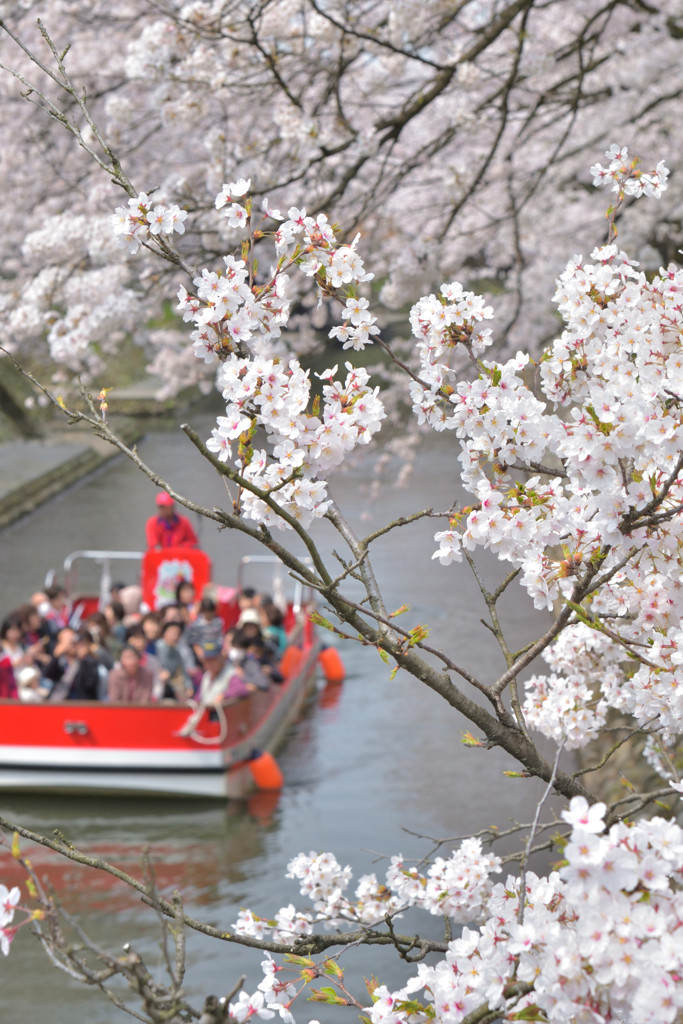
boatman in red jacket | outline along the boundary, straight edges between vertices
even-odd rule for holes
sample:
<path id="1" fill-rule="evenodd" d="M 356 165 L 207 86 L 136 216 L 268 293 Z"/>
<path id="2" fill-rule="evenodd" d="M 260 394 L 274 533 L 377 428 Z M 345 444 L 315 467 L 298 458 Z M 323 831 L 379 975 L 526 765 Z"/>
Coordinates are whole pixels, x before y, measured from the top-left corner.
<path id="1" fill-rule="evenodd" d="M 187 518 L 178 514 L 175 510 L 175 503 L 168 493 L 162 491 L 157 495 L 156 502 L 158 510 L 157 514 L 149 518 L 146 525 L 146 536 L 147 544 L 150 549 L 178 546 L 198 547 L 198 539 L 194 529 Z"/>

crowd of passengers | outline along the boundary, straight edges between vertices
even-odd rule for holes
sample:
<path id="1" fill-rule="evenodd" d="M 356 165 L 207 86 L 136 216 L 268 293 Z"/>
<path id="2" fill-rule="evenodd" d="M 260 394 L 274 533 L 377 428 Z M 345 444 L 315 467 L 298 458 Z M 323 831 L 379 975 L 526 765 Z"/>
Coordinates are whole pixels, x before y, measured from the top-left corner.
<path id="1" fill-rule="evenodd" d="M 269 597 L 246 588 L 238 597 L 240 612 L 236 627 L 226 632 L 209 585 L 199 600 L 191 583 L 183 580 L 176 589 L 176 600 L 157 611 L 144 611 L 139 586 L 114 585 L 107 606 L 75 624 L 65 589 L 57 585 L 33 595 L 30 602 L 12 611 L 0 625 L 0 698 L 17 698 L 27 702 L 70 700 L 132 702 L 197 700 L 205 704 L 216 704 L 284 681 L 278 665 L 287 644 L 282 612 Z"/>

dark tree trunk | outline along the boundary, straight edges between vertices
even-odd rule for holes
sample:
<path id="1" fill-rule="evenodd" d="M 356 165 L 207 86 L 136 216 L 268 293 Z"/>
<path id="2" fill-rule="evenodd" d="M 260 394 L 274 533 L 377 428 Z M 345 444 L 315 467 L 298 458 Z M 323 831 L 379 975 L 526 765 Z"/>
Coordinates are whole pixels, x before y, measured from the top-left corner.
<path id="1" fill-rule="evenodd" d="M 37 438 L 42 436 L 43 432 L 39 423 L 27 413 L 24 407 L 17 399 L 8 385 L 8 379 L 11 373 L 7 368 L 7 364 L 5 363 L 0 374 L 0 411 L 10 422 L 22 438 Z"/>

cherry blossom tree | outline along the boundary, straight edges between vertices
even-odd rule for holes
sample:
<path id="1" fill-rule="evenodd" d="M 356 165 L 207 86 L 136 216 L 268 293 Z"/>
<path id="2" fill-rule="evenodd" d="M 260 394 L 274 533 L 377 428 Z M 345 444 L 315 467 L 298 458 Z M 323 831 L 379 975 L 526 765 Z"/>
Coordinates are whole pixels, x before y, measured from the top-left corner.
<path id="1" fill-rule="evenodd" d="M 385 414 L 380 389 L 352 362 L 320 373 L 322 394 L 311 396 L 311 378 L 296 359 L 267 353 L 288 323 L 288 280 L 296 273 L 312 280 L 341 322 L 330 331 L 351 352 L 382 342 L 361 287 L 370 283 L 358 239 L 339 241 L 326 216 L 254 202 L 249 178 L 225 183 L 214 199 L 215 215 L 246 227 L 247 241 L 217 269 L 204 268 L 178 289 L 178 309 L 188 324 L 194 356 L 215 365 L 226 408 L 207 441 L 183 428 L 232 489 L 231 510 L 202 508 L 162 479 L 117 437 L 106 420 L 107 392 L 94 398 L 83 388 L 84 409 L 59 403 L 69 418 L 87 422 L 186 507 L 259 540 L 320 596 L 336 623 L 319 615 L 319 624 L 361 643 L 437 692 L 479 731 L 467 738 L 471 746 L 500 746 L 516 759 L 521 773 L 547 782 L 534 822 L 520 831 L 517 872 L 495 883 L 503 861 L 489 846 L 494 834 L 469 838 L 419 867 L 394 856 L 383 880 L 363 875 L 352 898 L 346 894 L 352 875 L 332 854 L 301 854 L 288 865 L 308 906 L 243 912 L 230 933 L 209 929 L 141 883 L 125 876 L 173 926 L 176 943 L 184 925 L 285 956 L 284 964 L 267 957 L 258 989 L 234 991 L 210 1006 L 212 1020 L 278 1016 L 291 1022 L 295 1002 L 305 990 L 315 1000 L 360 1008 L 376 1023 L 513 1019 L 675 1021 L 683 1004 L 680 945 L 671 938 L 681 924 L 680 882 L 683 829 L 661 818 L 640 818 L 647 806 L 683 790 L 679 777 L 681 624 L 682 398 L 683 271 L 671 263 L 651 279 L 615 244 L 615 218 L 628 196 L 658 198 L 667 186 L 668 170 L 662 162 L 647 170 L 615 144 L 592 170 L 594 181 L 611 189 L 607 243 L 571 260 L 558 279 L 554 299 L 565 326 L 535 365 L 521 352 L 504 362 L 487 359 L 494 309 L 455 281 L 416 302 L 410 316 L 419 371 L 400 364 L 416 417 L 437 431 L 454 430 L 470 505 L 411 513 L 365 538 L 358 538 L 327 491 L 327 475 L 379 431 Z M 385 604 L 371 564 L 371 546 L 378 536 L 424 515 L 444 519 L 434 554 L 447 571 L 465 556 L 476 575 L 507 667 L 497 680 L 487 680 L 429 644 L 429 630 L 421 623 L 402 628 Z M 186 228 L 183 212 L 140 193 L 114 212 L 109 228 L 133 254 L 146 245 L 182 268 L 170 238 Z M 661 784 L 621 796 L 609 805 L 597 800 L 585 778 L 620 747 L 646 736 L 645 752 Z M 392 944 L 407 963 L 420 962 L 397 991 L 373 980 L 363 1002 L 337 961 L 345 947 L 359 943 Z M 169 958 L 170 987 L 151 988 L 138 953 L 121 960 L 97 949 L 105 979 L 122 973 L 143 997 L 144 1020 L 177 1019 L 190 1012 Z M 498 620 L 497 603 L 504 590 L 518 583 L 538 609 L 555 608 L 552 624 L 517 651 Z M 90 984 L 100 978 L 64 940 L 54 907 L 32 878 L 39 909 L 31 917 L 53 959 Z M 575 771 L 559 763 L 563 750 L 587 746 L 616 711 L 626 722 L 596 763 Z M 307 529 L 322 516 L 337 530 L 348 551 L 333 574 Z M 410 907 L 443 917 L 445 932 L 440 942 L 396 931 L 399 918 Z M 494 593 L 484 587 L 470 553 L 483 545 L 512 568 Z M 559 871 L 540 877 L 529 868 L 529 855 L 558 845 L 564 858 Z M 88 864 L 80 852 L 16 826 L 16 832 Z M 540 820 L 551 792 L 569 800 L 561 819 Z M 5 908 L 5 949 L 13 932 L 14 895 Z M 540 753 L 538 732 L 556 744 L 554 758 Z M 283 537 L 297 535 L 311 561 L 303 560 Z M 267 274 L 256 269 L 265 246 L 273 249 Z M 455 369 L 458 350 L 470 361 L 469 374 Z M 364 585 L 364 601 L 350 597 L 351 581 Z"/>
<path id="2" fill-rule="evenodd" d="M 10 347 L 17 351 L 46 338 L 55 363 L 93 374 L 129 335 L 144 345 L 168 390 L 202 378 L 202 367 L 192 357 L 173 321 L 158 322 L 170 281 L 154 261 L 136 260 L 113 244 L 106 217 L 121 185 L 131 194 L 154 188 L 154 202 L 192 212 L 192 227 L 182 251 L 197 267 L 216 261 L 241 225 L 212 217 L 213 195 L 237 172 L 252 181 L 255 196 L 288 208 L 294 194 L 305 198 L 308 214 L 332 211 L 347 238 L 362 230 L 372 256 L 383 305 L 402 309 L 449 279 L 495 295 L 500 327 L 496 344 L 504 351 L 549 339 L 555 327 L 544 281 L 561 270 L 565 253 L 594 244 L 600 215 L 585 171 L 609 136 L 625 140 L 636 152 L 665 152 L 673 166 L 681 166 L 679 69 L 683 34 L 677 0 L 648 3 L 583 0 L 427 0 L 419 4 L 405 0 L 248 0 L 109 4 L 29 0 L 1 7 L 0 62 L 21 77 L 2 76 L 2 175 L 8 200 L 0 209 L 3 283 L 0 295 Z M 665 212 L 633 209 L 628 229 L 647 271 L 669 261 L 681 240 L 681 193 L 673 189 Z M 299 351 L 315 343 L 307 315 L 296 341 Z M 25 97 L 53 117 L 27 117 Z M 85 158 L 84 148 L 106 166 L 113 183 Z M 79 137 L 80 152 L 62 131 L 65 123 Z M 301 301 L 316 304 L 301 288 Z"/>
<path id="3" fill-rule="evenodd" d="M 263 981 L 204 1006 L 205 1021 L 292 1018 L 305 998 L 362 1010 L 374 1024 L 512 1020 L 668 1022 L 682 1019 L 681 884 L 683 829 L 651 812 L 653 803 L 680 799 L 683 467 L 683 271 L 672 261 L 648 273 L 656 222 L 647 214 L 667 187 L 668 168 L 657 156 L 642 163 L 615 144 L 584 180 L 608 188 L 609 212 L 583 255 L 576 254 L 577 226 L 555 282 L 556 330 L 544 348 L 543 311 L 525 321 L 524 257 L 500 297 L 507 346 L 511 296 L 532 351 L 493 358 L 496 300 L 451 277 L 455 239 L 476 238 L 485 253 L 478 272 L 492 273 L 492 249 L 520 254 L 532 196 L 554 217 L 538 229 L 554 246 L 584 203 L 583 177 L 574 171 L 592 89 L 609 73 L 608 42 L 659 43 L 663 63 L 678 44 L 675 14 L 616 5 L 461 4 L 385 5 L 308 3 L 186 7 L 146 22 L 121 9 L 139 34 L 121 78 L 91 100 L 73 83 L 66 56 L 47 29 L 22 52 L 35 66 L 37 45 L 47 49 L 41 89 L 15 64 L 24 85 L 128 196 L 94 215 L 88 175 L 83 210 L 58 211 L 23 244 L 44 273 L 52 246 L 71 257 L 86 234 L 93 248 L 86 266 L 69 266 L 56 291 L 74 296 L 48 327 L 54 354 L 67 363 L 74 330 L 92 373 L 98 372 L 97 317 L 114 333 L 148 317 L 158 291 L 173 276 L 180 326 L 163 358 L 210 368 L 226 407 L 207 439 L 184 427 L 198 451 L 225 479 L 231 498 L 226 508 L 203 508 L 128 449 L 108 423 L 106 389 L 67 403 L 34 377 L 41 392 L 117 447 L 180 503 L 265 545 L 320 597 L 319 625 L 377 652 L 390 671 L 408 671 L 467 720 L 469 746 L 502 748 L 516 760 L 520 774 L 546 783 L 533 823 L 515 828 L 519 848 L 503 865 L 492 829 L 411 865 L 393 856 L 383 878 L 363 875 L 350 896 L 351 872 L 330 853 L 301 854 L 287 866 L 305 901 L 303 907 L 249 908 L 227 932 L 188 918 L 179 900 L 168 902 L 149 885 L 100 864 L 146 896 L 177 949 L 167 956 L 169 985 L 155 988 L 134 949 L 122 959 L 97 949 L 98 969 L 65 939 L 56 907 L 23 860 L 36 910 L 25 909 L 53 960 L 91 984 L 122 974 L 141 996 L 145 1021 L 200 1017 L 182 996 L 182 934 L 186 926 L 264 951 Z M 413 508 L 367 537 L 357 536 L 328 490 L 328 475 L 382 431 L 385 393 L 355 356 L 372 346 L 394 367 L 417 422 L 427 430 L 452 431 L 468 500 L 445 509 Z M 450 574 L 465 560 L 477 579 L 505 669 L 493 680 L 431 644 L 427 626 L 387 606 L 372 565 L 373 543 L 386 533 L 426 517 L 436 519 L 434 556 Z M 156 126 L 181 152 L 194 95 L 198 123 L 235 125 L 235 173 L 216 175 L 207 201 L 189 171 L 174 187 L 156 159 Z M 410 309 L 411 354 L 384 339 L 374 308 L 372 240 L 385 296 L 422 251 L 414 223 L 428 231 L 439 220 L 445 233 L 425 255 L 425 274 L 440 276 Z M 440 101 L 479 97 L 467 116 L 481 122 L 481 160 L 466 165 L 466 200 L 436 201 L 444 177 L 430 172 L 461 136 Z M 286 345 L 292 306 L 304 308 L 307 294 L 321 304 L 345 362 L 313 375 Z M 407 966 L 398 990 L 370 980 L 365 998 L 343 969 L 343 950 L 354 944 L 391 945 Z M 622 747 L 640 751 L 659 781 L 601 801 L 592 774 Z M 519 650 L 497 613 L 499 599 L 512 586 L 553 619 Z M 412 907 L 444 921 L 441 940 L 399 931 L 401 915 Z M 323 557 L 308 528 L 323 517 L 344 549 L 334 562 Z M 481 579 L 472 553 L 493 550 L 505 572 L 494 591 Z M 160 122 L 128 90 L 128 75 L 156 83 Z M 2 890 L 0 941 L 8 949 L 20 895 Z M 2 820 L 2 825 L 85 864 L 80 851 Z M 528 864 L 531 854 L 552 848 L 561 855 L 558 869 L 541 877 Z M 371 138 L 353 126 L 385 80 L 391 85 L 385 104 L 372 102 Z M 601 738 L 601 753 L 580 768 L 561 755 Z M 227 100 L 239 86 L 242 97 L 261 98 L 250 135 L 242 107 Z M 546 248 L 536 258 L 535 289 L 552 291 Z M 668 101 L 649 99 L 641 78 L 641 123 L 654 108 L 663 124 Z M 640 264 L 617 243 L 617 224 L 631 205 L 623 232 L 644 255 Z M 494 168 L 502 169 L 509 206 L 494 204 Z M 118 153 L 112 142 L 115 115 L 132 129 Z M 565 801 L 560 819 L 545 807 L 551 793 Z M 268 98 L 276 137 L 259 120 Z M 330 221 L 337 202 L 350 233 Z M 224 154 L 226 143 L 207 130 L 206 138 Z M 573 186 L 552 185 L 565 167 Z M 426 177 L 424 199 L 415 199 L 418 176 Z M 392 268 L 382 261 L 393 246 L 399 257 Z M 100 303 L 98 280 L 115 292 Z M 553 39 L 553 49 L 533 49 L 539 38 Z M 113 124 L 100 129 L 98 105 Z M 146 165 L 144 192 L 133 185 Z M 18 293 L 6 308 L 24 308 Z"/>

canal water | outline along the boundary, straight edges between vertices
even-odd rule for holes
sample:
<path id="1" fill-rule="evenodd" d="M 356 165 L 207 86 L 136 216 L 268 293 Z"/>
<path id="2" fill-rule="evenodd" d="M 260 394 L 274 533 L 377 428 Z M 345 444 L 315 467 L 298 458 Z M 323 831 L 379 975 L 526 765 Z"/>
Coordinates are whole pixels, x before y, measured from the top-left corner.
<path id="1" fill-rule="evenodd" d="M 467 725 L 435 695 L 400 671 L 394 679 L 375 651 L 344 642 L 339 648 L 348 672 L 343 685 L 321 685 L 279 758 L 287 782 L 279 797 L 226 804 L 6 796 L 0 801 L 5 817 L 44 832 L 58 829 L 77 845 L 139 875 L 142 852 L 149 849 L 159 886 L 166 894 L 180 888 L 188 911 L 205 922 L 229 929 L 243 906 L 269 917 L 278 907 L 301 901 L 294 881 L 284 879 L 287 862 L 300 851 L 332 851 L 357 874 L 385 871 L 387 855 L 400 851 L 407 857 L 420 857 L 430 849 L 430 838 L 458 837 L 489 825 L 531 820 L 542 787 L 538 782 L 505 777 L 512 764 L 501 752 L 471 749 L 460 742 Z M 0 534 L 1 603 L 3 614 L 41 587 L 47 569 L 58 567 L 69 552 L 87 548 L 135 549 L 143 547 L 144 523 L 154 506 L 155 488 L 125 458 L 120 458 Z M 429 625 L 432 642 L 486 681 L 494 679 L 503 663 L 480 619 L 486 610 L 467 566 L 442 567 L 431 559 L 438 522 L 429 518 L 405 530 L 394 530 L 378 541 L 372 562 L 389 607 L 412 606 L 404 621 Z M 386 486 L 377 489 L 377 462 L 370 456 L 333 481 L 333 493 L 359 533 L 366 534 L 389 521 L 423 508 L 448 509 L 456 496 L 457 460 L 449 439 L 439 438 L 419 453 L 409 486 L 397 489 L 391 485 L 399 467 L 388 467 Z M 155 916 L 117 882 L 35 850 L 32 858 L 68 910 L 94 938 L 118 954 L 126 941 L 142 951 L 161 978 L 163 971 Z M 29 1012 L 54 1024 L 107 1024 L 128 1019 L 96 992 L 84 988 L 51 965 L 25 928 L 0 966 L 4 1014 L 9 1021 Z M 229 502 L 223 483 L 178 430 L 151 432 L 140 446 L 140 455 L 179 490 L 211 506 Z M 251 991 L 260 979 L 258 953 L 196 936 L 189 939 L 187 989 L 200 1004 L 205 994 L 227 992 L 243 973 Z M 205 521 L 200 525 L 202 545 L 214 560 L 214 579 L 233 583 L 240 556 L 259 551 L 254 545 Z M 390 955 L 353 950 L 342 959 L 359 999 L 365 996 L 360 976 L 373 973 L 398 985 L 404 970 Z M 503 622 L 516 648 L 545 625 L 517 589 L 504 603 Z M 325 1015 L 317 1004 L 299 1008 L 296 1020 L 339 1020 L 341 1010 Z M 343 549 L 326 524 L 314 530 L 322 550 Z M 0 851 L 0 881 L 13 876 L 9 855 Z M 490 559 L 481 564 L 489 584 L 503 575 Z M 204 414 L 194 424 L 207 437 L 211 419 Z M 121 569 L 122 578 L 132 581 L 132 569 Z"/>

